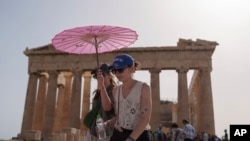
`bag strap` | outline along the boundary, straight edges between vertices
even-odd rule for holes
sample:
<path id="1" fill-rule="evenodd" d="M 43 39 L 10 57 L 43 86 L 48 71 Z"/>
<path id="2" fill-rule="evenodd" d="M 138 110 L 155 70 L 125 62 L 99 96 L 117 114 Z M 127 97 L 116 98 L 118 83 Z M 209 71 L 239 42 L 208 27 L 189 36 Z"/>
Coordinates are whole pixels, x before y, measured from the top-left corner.
<path id="1" fill-rule="evenodd" d="M 119 104 L 120 106 L 119 100 L 120 102 L 120 93 L 121 89 L 120 91 L 121 87 L 122 86 L 119 86 L 118 91 L 118 101 L 117 99 L 118 103 L 118 110 L 117 108 L 118 116 L 117 125 L 119 125 L 119 106 L 120 108 Z"/>
<path id="2" fill-rule="evenodd" d="M 100 110 L 101 106 L 101 102 L 102 104 L 101 99 L 101 94 L 98 96 L 100 96 L 98 100 L 98 103 L 97 103 Z M 99 91 L 99 93 L 100 93 L 100 92 Z"/>
<path id="3" fill-rule="evenodd" d="M 101 109 L 101 96 L 99 95 L 100 96 L 97 100 L 96 106 L 95 106 L 93 110 L 96 110 L 98 114 L 100 107 Z"/>
<path id="4" fill-rule="evenodd" d="M 101 102 L 100 98 L 97 102 L 97 106 L 96 104 L 97 109 L 100 109 L 101 105 Z"/>

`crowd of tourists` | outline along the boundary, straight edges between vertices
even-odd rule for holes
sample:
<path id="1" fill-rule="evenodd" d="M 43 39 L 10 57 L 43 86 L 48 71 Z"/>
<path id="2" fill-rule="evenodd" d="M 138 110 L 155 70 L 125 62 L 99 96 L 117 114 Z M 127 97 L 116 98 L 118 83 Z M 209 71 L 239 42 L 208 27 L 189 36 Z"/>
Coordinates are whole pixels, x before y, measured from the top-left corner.
<path id="1" fill-rule="evenodd" d="M 196 133 L 195 129 L 192 126 L 187 120 L 183 120 L 184 128 L 179 128 L 177 124 L 175 123 L 172 124 L 170 128 L 170 132 L 165 133 L 162 129 L 162 127 L 159 127 L 155 132 L 149 131 L 149 135 L 150 141 L 229 141 L 228 137 L 227 130 L 223 131 L 225 132 L 225 135 L 221 138 L 216 135 L 212 135 L 206 132 L 204 132 Z"/>

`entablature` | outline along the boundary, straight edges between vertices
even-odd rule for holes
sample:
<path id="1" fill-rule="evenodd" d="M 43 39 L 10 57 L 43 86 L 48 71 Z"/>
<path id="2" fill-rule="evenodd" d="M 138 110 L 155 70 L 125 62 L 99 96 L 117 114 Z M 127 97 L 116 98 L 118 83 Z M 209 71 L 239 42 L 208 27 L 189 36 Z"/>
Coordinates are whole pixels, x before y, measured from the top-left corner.
<path id="1" fill-rule="evenodd" d="M 162 70 L 171 69 L 176 69 L 181 67 L 185 67 L 191 69 L 208 68 L 212 68 L 212 55 L 214 51 L 217 44 L 216 42 L 207 41 L 198 39 L 196 42 L 191 40 L 180 39 L 176 46 L 147 47 L 133 47 L 125 48 L 118 50 L 99 54 L 100 63 L 106 62 L 111 63 L 117 54 L 125 53 L 129 54 L 134 57 L 134 59 L 138 61 L 142 64 L 141 69 L 144 70 L 148 70 L 152 68 L 161 68 Z M 29 57 L 29 72 L 55 70 L 62 71 L 85 70 L 89 71 L 96 67 L 96 54 L 72 54 L 59 51 L 55 50 L 51 44 L 48 45 L 31 49 L 27 48 L 24 52 L 25 55 Z"/>

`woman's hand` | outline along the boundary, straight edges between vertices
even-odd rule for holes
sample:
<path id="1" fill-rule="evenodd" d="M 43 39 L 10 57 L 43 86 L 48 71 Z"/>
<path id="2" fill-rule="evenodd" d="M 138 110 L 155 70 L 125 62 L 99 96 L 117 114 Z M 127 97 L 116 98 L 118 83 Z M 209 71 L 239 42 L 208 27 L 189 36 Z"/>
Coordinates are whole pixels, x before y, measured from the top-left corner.
<path id="1" fill-rule="evenodd" d="M 119 132 L 123 132 L 123 130 L 119 124 L 117 120 L 114 127 L 114 128 L 118 130 Z"/>
<path id="2" fill-rule="evenodd" d="M 104 81 L 104 77 L 102 72 L 99 68 L 97 71 L 97 78 L 98 86 L 98 90 L 106 89 L 105 88 Z"/>
<path id="3" fill-rule="evenodd" d="M 109 124 L 110 120 L 108 120 L 104 122 L 105 129 L 106 129 L 110 127 L 110 122 Z"/>

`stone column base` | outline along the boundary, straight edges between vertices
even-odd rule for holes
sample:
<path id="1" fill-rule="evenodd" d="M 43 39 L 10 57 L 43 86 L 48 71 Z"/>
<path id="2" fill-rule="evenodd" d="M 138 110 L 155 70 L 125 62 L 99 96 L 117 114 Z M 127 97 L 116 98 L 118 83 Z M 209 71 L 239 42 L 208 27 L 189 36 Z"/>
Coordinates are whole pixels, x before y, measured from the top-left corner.
<path id="1" fill-rule="evenodd" d="M 40 141 L 41 139 L 41 131 L 35 130 L 27 130 L 25 131 L 21 132 L 23 133 L 18 134 L 18 139 L 22 139 L 26 141 Z"/>

